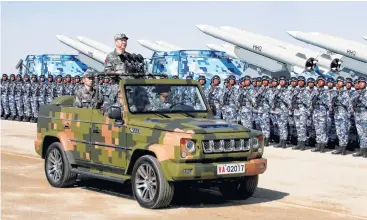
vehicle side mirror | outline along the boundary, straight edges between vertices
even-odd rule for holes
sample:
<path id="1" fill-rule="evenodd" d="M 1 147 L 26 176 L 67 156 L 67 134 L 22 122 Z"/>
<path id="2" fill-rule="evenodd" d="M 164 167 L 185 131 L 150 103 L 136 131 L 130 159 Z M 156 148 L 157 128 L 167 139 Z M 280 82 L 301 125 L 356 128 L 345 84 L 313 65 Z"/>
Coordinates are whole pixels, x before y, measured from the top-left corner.
<path id="1" fill-rule="evenodd" d="M 110 106 L 107 111 L 108 114 L 107 114 L 109 118 L 117 120 L 122 121 L 122 111 L 120 107 L 114 106 Z"/>

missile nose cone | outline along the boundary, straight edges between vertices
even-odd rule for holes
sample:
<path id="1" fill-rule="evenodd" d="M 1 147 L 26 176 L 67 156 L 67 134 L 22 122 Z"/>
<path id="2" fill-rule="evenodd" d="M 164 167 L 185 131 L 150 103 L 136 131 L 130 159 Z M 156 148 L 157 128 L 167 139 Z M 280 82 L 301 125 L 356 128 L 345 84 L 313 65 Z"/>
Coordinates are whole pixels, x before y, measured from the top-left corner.
<path id="1" fill-rule="evenodd" d="M 210 26 L 206 25 L 196 25 L 196 26 L 199 30 L 204 31 Z"/>
<path id="2" fill-rule="evenodd" d="M 296 31 L 287 31 L 287 33 L 291 36 L 295 38 L 298 36 L 296 35 L 298 35 L 302 32 Z"/>
<path id="3" fill-rule="evenodd" d="M 60 39 L 64 37 L 63 35 L 56 35 L 57 38 Z"/>
<path id="4" fill-rule="evenodd" d="M 367 36 L 362 37 L 366 40 L 367 40 Z"/>

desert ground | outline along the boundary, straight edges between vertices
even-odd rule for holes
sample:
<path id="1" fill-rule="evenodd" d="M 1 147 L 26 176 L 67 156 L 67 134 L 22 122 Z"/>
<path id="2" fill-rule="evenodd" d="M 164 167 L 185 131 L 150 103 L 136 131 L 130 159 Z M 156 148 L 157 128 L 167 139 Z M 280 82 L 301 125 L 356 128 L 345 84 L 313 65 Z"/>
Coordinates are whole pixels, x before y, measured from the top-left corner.
<path id="1" fill-rule="evenodd" d="M 332 220 L 367 219 L 367 158 L 353 158 L 350 151 L 347 156 L 333 155 L 329 152 L 323 154 L 306 151 L 296 151 L 289 149 L 277 149 L 269 146 L 265 150 L 264 157 L 268 159 L 268 167 L 266 172 L 260 176 L 258 188 L 253 197 L 247 200 L 238 200 L 232 201 L 224 200 L 220 193 L 214 190 L 205 190 L 201 189 L 193 190 L 187 195 L 175 197 L 172 205 L 166 209 L 152 210 L 141 208 L 133 197 L 128 185 L 124 185 L 100 180 L 88 179 L 78 182 L 77 186 L 69 188 L 59 189 L 51 187 L 45 178 L 42 159 L 35 153 L 33 142 L 36 137 L 36 124 L 23 122 L 1 121 L 1 219 L 7 220 L 18 219 L 22 220 L 85 219 L 91 220 L 120 219 L 243 219 L 264 220 L 281 219 L 314 220 L 319 219 Z"/>

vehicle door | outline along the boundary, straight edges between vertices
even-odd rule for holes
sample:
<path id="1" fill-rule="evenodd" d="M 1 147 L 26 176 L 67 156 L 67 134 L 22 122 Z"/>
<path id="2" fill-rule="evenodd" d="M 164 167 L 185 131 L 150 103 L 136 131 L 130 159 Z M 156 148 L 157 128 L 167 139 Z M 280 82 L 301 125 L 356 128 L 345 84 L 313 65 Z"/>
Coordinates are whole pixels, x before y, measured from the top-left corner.
<path id="1" fill-rule="evenodd" d="M 110 119 L 106 114 L 106 116 L 102 114 L 101 110 L 93 109 L 92 118 L 92 125 L 91 142 L 91 159 L 93 164 L 98 170 L 102 170 L 109 173 L 120 174 L 125 174 L 127 163 L 127 154 L 129 153 L 126 144 L 126 130 L 120 121 L 114 119 Z"/>

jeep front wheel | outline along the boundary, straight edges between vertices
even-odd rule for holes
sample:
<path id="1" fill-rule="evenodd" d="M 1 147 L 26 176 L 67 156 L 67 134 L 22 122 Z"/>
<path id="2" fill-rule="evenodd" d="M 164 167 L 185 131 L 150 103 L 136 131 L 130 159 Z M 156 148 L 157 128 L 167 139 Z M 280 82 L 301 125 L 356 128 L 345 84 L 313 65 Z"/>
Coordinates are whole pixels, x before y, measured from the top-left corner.
<path id="1" fill-rule="evenodd" d="M 174 192 L 174 186 L 165 179 L 159 163 L 155 157 L 147 155 L 138 159 L 135 164 L 133 168 L 132 175 L 132 190 L 135 197 L 140 206 L 147 208 L 154 209 L 165 207 L 169 205 L 172 200 Z"/>
<path id="2" fill-rule="evenodd" d="M 54 187 L 60 188 L 69 186 L 75 183 L 77 178 L 77 174 L 71 172 L 71 168 L 65 154 L 62 150 L 61 144 L 57 142 L 51 144 L 46 152 L 45 158 L 45 162 L 44 166 L 46 177 L 49 183 Z"/>

